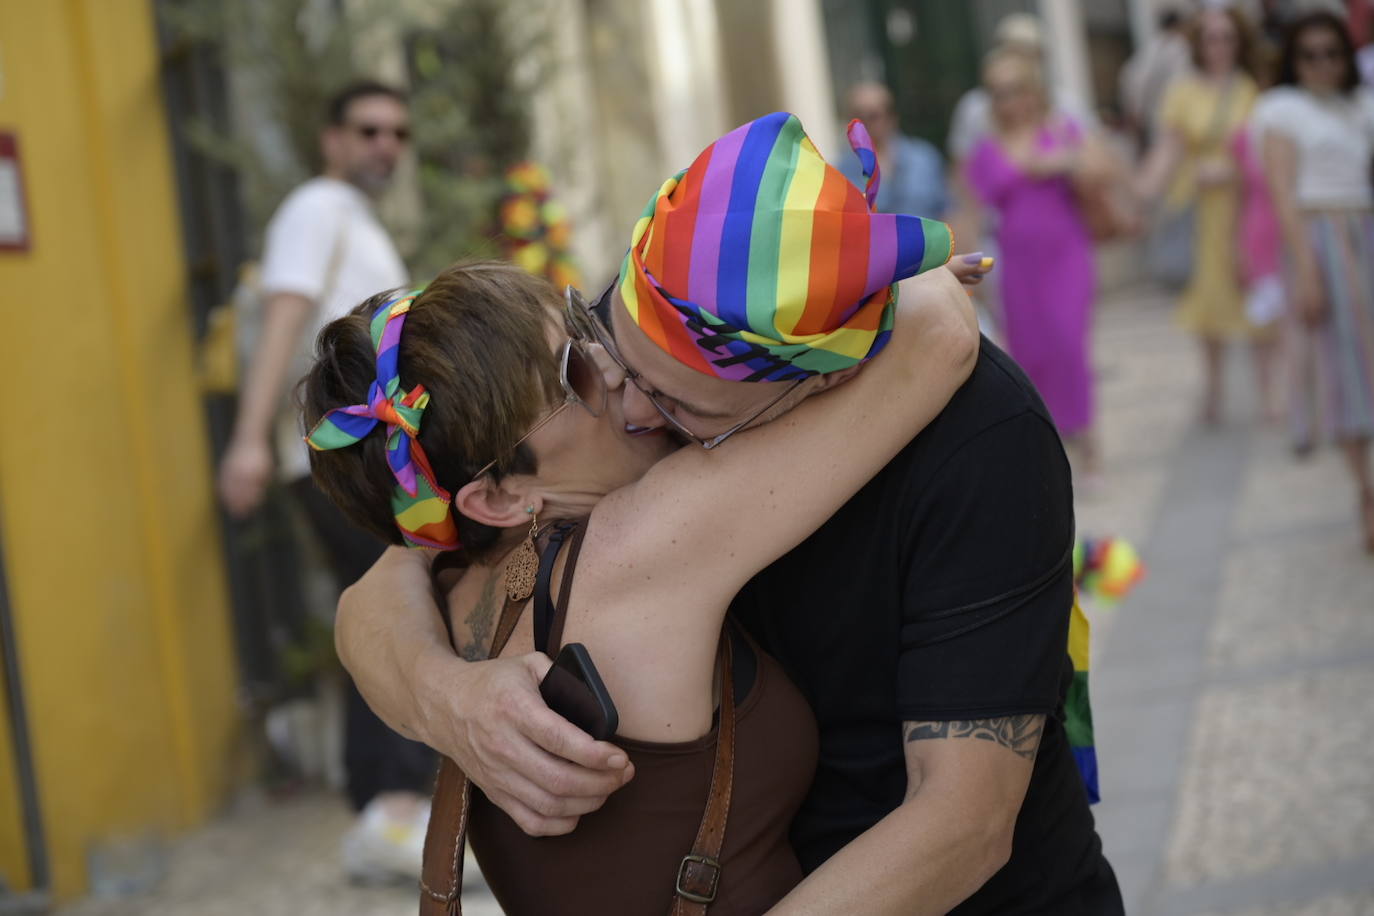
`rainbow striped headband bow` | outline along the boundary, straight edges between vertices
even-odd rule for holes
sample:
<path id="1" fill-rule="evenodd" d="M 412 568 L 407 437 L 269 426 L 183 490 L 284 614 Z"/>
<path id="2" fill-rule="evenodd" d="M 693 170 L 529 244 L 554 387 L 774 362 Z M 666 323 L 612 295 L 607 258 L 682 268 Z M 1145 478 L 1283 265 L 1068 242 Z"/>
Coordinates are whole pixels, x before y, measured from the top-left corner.
<path id="1" fill-rule="evenodd" d="M 450 507 L 451 494 L 438 484 L 418 437 L 422 416 L 430 397 L 421 384 L 402 394 L 398 371 L 400 335 L 409 309 L 422 290 L 417 289 L 386 301 L 372 314 L 371 334 L 376 354 L 377 378 L 370 385 L 367 404 L 335 408 L 324 415 L 305 438 L 314 450 L 328 450 L 355 445 L 381 423 L 386 425 L 386 451 L 388 464 L 396 480 L 391 502 L 398 528 L 409 546 L 451 550 L 459 547 L 459 538 Z"/>
<path id="2" fill-rule="evenodd" d="M 726 380 L 778 381 L 840 370 L 869 359 L 883 348 L 890 336 L 897 293 L 896 281 L 944 264 L 952 253 L 952 236 L 946 224 L 913 216 L 872 212 L 881 177 L 871 139 L 860 121 L 850 122 L 847 138 L 863 166 L 867 186 L 862 192 L 823 159 L 795 116 L 779 111 L 734 129 L 704 150 L 688 168 L 664 183 L 637 221 L 617 283 L 628 314 L 654 343 L 682 364 Z"/>

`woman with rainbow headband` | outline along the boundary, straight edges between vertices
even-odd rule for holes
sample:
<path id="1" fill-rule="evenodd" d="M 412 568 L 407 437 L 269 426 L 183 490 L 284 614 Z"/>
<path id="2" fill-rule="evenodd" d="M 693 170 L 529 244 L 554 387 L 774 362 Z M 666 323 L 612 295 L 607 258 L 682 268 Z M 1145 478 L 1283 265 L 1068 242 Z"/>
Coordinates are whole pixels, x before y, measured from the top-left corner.
<path id="1" fill-rule="evenodd" d="M 777 113 L 743 126 L 712 145 L 650 200 L 609 297 L 618 295 L 647 337 L 718 379 L 754 378 L 771 393 L 760 415 L 692 448 L 662 433 L 633 436 L 609 392 L 627 381 L 610 336 L 574 289 L 565 298 L 509 265 L 482 261 L 450 267 L 423 290 L 375 297 L 325 329 L 303 391 L 315 479 L 352 519 L 390 541 L 447 551 L 436 567 L 463 568 L 456 582 L 440 576 L 454 646 L 467 658 L 557 650 L 562 642 L 582 642 L 595 661 L 620 717 L 616 738 L 636 766 L 636 778 L 567 836 L 532 839 L 490 801 L 454 790 L 463 780 L 451 762 L 441 772 L 422 880 L 421 912 L 454 912 L 461 883 L 461 825 L 471 824 L 472 843 L 493 890 L 507 913 L 762 912 L 803 877 L 786 830 L 811 781 L 817 746 L 812 712 L 776 664 L 725 618 L 727 605 L 748 578 L 805 538 L 934 418 L 972 370 L 979 341 L 967 298 L 945 265 L 953 244 L 945 225 L 916 218 L 871 212 L 878 176 L 862 125 L 851 125 L 851 139 L 870 177 L 865 195 L 824 162 L 794 116 Z"/>

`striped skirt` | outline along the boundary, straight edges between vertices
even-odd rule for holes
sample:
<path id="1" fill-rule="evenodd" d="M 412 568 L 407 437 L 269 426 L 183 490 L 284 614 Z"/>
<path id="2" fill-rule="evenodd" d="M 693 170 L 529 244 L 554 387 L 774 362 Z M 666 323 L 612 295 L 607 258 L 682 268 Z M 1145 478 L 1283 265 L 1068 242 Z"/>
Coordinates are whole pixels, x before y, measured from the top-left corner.
<path id="1" fill-rule="evenodd" d="M 1320 436 L 1342 440 L 1374 437 L 1374 211 L 1350 211 L 1306 216 L 1307 233 L 1316 254 L 1327 303 L 1326 321 L 1311 330 L 1295 320 L 1292 337 L 1293 348 L 1292 432 L 1296 443 L 1310 443 Z"/>

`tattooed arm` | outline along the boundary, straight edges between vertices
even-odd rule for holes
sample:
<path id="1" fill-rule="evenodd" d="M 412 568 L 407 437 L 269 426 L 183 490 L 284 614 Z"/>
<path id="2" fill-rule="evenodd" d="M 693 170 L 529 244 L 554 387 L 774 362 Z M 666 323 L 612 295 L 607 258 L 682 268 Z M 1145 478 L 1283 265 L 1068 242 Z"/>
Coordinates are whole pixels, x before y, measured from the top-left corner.
<path id="1" fill-rule="evenodd" d="M 902 724 L 908 779 L 907 799 L 898 808 L 824 863 L 770 912 L 778 914 L 853 913 L 856 896 L 861 894 L 865 914 L 944 914 L 975 892 L 1009 860 L 1015 822 L 1025 795 L 1044 723 L 1043 714 L 955 722 L 923 721 Z"/>
<path id="2" fill-rule="evenodd" d="M 1023 715 L 998 718 L 954 721 L 906 722 L 903 729 L 904 741 L 908 743 L 920 741 L 959 738 L 971 738 L 993 742 L 1007 748 L 1026 760 L 1034 761 L 1044 723 L 1044 715 Z M 909 785 L 908 794 L 915 788 Z"/>

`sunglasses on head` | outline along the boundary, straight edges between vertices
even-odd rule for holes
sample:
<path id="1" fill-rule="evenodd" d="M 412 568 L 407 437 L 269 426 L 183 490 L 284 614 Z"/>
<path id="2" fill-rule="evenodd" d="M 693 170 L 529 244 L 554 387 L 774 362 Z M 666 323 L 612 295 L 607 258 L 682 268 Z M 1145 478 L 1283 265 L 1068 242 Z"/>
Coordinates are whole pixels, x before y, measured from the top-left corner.
<path id="1" fill-rule="evenodd" d="M 410 139 L 410 130 L 408 126 L 391 127 L 373 124 L 352 124 L 352 129 L 361 137 L 368 140 L 372 140 L 385 133 L 393 136 L 398 142 L 405 143 Z"/>

